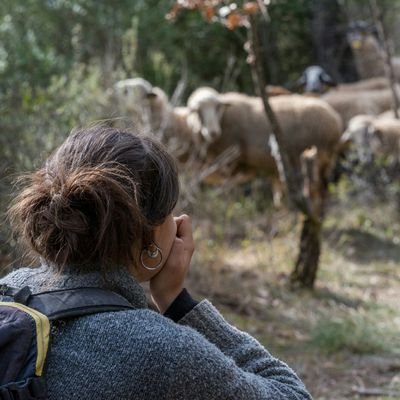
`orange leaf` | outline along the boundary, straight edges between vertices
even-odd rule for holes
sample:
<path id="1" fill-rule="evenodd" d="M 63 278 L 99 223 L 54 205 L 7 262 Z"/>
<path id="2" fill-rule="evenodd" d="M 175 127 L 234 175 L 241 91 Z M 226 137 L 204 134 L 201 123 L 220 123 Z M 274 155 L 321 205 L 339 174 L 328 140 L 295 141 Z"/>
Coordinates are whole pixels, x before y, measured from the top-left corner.
<path id="1" fill-rule="evenodd" d="M 179 12 L 182 8 L 182 6 L 178 4 L 175 3 L 172 8 L 165 16 L 166 19 L 171 21 L 175 20 Z"/>
<path id="2" fill-rule="evenodd" d="M 243 11 L 247 14 L 254 14 L 258 12 L 259 11 L 259 7 L 258 4 L 254 1 L 247 1 L 243 6 Z"/>
<path id="3" fill-rule="evenodd" d="M 242 25 L 242 16 L 236 12 L 233 12 L 228 15 L 226 25 L 228 29 L 232 30 Z"/>
<path id="4" fill-rule="evenodd" d="M 203 10 L 203 13 L 208 22 L 209 21 L 213 20 L 212 19 L 215 15 L 215 11 L 213 7 L 211 6 L 205 6 Z"/>

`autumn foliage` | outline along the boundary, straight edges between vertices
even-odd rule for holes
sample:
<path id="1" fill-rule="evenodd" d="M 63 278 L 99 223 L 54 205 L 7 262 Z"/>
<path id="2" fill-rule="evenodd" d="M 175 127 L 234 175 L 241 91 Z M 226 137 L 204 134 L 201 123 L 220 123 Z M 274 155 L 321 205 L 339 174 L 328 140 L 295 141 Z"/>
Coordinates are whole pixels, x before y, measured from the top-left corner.
<path id="1" fill-rule="evenodd" d="M 246 1 L 241 4 L 220 0 L 177 0 L 170 11 L 167 15 L 166 18 L 170 20 L 175 20 L 181 11 L 186 10 L 198 10 L 208 22 L 218 21 L 231 30 L 240 27 L 249 27 L 249 15 L 257 13 L 262 7 L 265 7 L 263 1 Z"/>

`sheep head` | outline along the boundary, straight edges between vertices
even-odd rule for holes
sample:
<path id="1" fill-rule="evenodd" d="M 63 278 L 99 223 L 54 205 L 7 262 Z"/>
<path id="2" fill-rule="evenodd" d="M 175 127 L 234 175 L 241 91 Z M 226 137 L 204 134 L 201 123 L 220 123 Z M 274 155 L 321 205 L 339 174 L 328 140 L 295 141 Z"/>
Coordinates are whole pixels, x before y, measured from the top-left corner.
<path id="1" fill-rule="evenodd" d="M 341 142 L 347 147 L 351 146 L 355 148 L 359 161 L 363 163 L 367 163 L 371 161 L 373 152 L 372 145 L 372 141 L 374 134 L 374 127 L 373 122 L 374 118 L 369 115 L 357 115 L 350 120 L 347 127 L 346 131 L 342 134 Z"/>
<path id="2" fill-rule="evenodd" d="M 220 100 L 218 91 L 208 87 L 201 87 L 194 91 L 190 96 L 187 103 L 189 110 L 189 114 L 187 120 L 190 128 L 194 134 L 200 136 L 206 143 L 212 143 L 220 137 L 221 133 L 221 121 L 224 110 L 224 103 Z"/>

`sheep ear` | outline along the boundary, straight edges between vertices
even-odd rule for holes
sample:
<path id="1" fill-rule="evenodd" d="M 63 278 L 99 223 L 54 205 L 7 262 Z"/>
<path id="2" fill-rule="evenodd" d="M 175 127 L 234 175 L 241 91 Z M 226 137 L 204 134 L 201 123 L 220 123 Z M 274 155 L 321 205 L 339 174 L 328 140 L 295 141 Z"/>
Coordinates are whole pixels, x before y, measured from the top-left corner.
<path id="1" fill-rule="evenodd" d="M 306 77 L 304 71 L 303 73 L 294 83 L 295 90 L 303 87 L 306 83 Z"/>
<path id="2" fill-rule="evenodd" d="M 157 93 L 156 93 L 152 91 L 147 93 L 146 93 L 145 97 L 149 99 L 153 99 L 157 97 L 158 96 Z"/>
<path id="3" fill-rule="evenodd" d="M 197 111 L 193 110 L 190 110 L 186 118 L 187 122 L 188 125 L 191 131 L 195 134 L 200 134 L 201 130 L 201 122 Z"/>
<path id="4" fill-rule="evenodd" d="M 337 81 L 336 83 L 333 79 L 328 73 L 324 71 L 321 76 L 321 81 L 325 84 L 329 86 L 337 86 Z"/>

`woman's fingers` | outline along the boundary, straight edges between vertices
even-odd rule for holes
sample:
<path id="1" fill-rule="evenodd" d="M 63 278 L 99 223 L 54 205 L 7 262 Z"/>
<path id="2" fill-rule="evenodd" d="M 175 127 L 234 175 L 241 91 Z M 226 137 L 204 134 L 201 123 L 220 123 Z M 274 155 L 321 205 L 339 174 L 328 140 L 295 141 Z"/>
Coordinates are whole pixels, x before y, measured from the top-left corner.
<path id="1" fill-rule="evenodd" d="M 161 271 L 150 280 L 150 288 L 154 299 L 161 312 L 164 312 L 171 303 L 181 291 L 184 286 L 184 279 L 189 268 L 194 249 L 191 220 L 187 215 L 184 214 L 175 218 L 177 230 L 175 239 L 168 257 Z"/>
<path id="2" fill-rule="evenodd" d="M 177 236 L 181 238 L 184 237 L 191 236 L 192 234 L 192 229 L 191 220 L 189 216 L 185 214 L 184 214 L 180 216 L 175 218 L 175 219 L 177 226 Z"/>
<path id="3" fill-rule="evenodd" d="M 193 237 L 191 220 L 190 217 L 185 214 L 182 215 L 176 218 L 177 230 L 177 238 L 182 240 L 185 245 L 186 250 L 191 249 L 193 252 L 194 248 Z"/>

